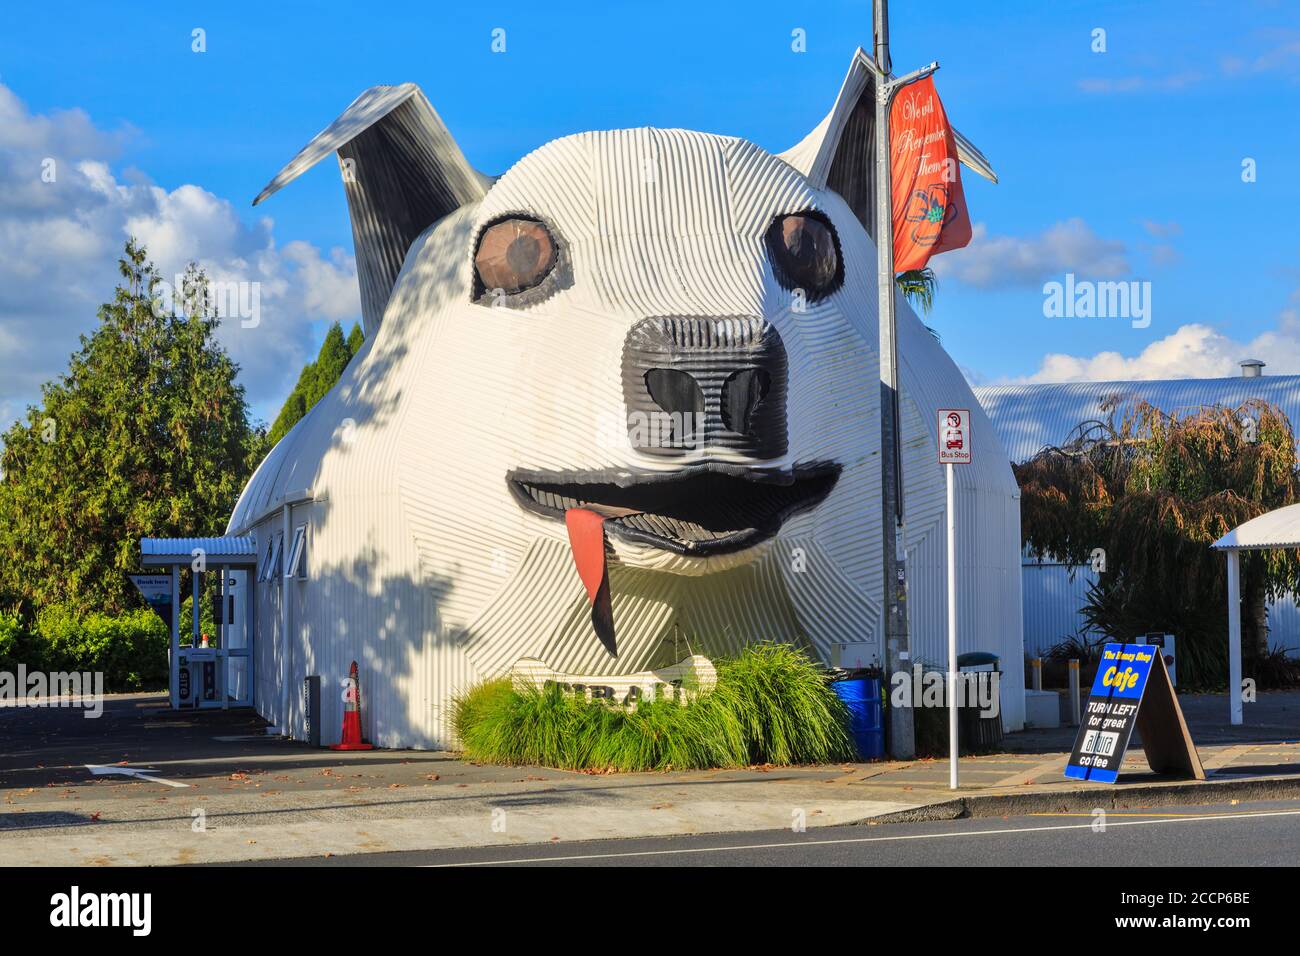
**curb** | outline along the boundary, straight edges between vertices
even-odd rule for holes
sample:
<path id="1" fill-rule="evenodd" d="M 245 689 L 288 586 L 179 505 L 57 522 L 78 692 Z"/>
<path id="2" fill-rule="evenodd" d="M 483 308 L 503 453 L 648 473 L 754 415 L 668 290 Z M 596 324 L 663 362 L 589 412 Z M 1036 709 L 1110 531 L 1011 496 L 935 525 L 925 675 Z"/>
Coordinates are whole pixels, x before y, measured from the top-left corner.
<path id="1" fill-rule="evenodd" d="M 1037 813 L 1091 813 L 1094 809 L 1121 810 L 1158 806 L 1201 805 L 1221 802 L 1228 799 L 1255 801 L 1300 798 L 1300 777 L 1266 777 L 1261 778 L 1169 784 L 1131 785 L 1122 789 L 1084 789 L 1065 791 L 960 797 L 865 819 L 854 825 L 923 822 L 971 818 L 984 818 Z"/>

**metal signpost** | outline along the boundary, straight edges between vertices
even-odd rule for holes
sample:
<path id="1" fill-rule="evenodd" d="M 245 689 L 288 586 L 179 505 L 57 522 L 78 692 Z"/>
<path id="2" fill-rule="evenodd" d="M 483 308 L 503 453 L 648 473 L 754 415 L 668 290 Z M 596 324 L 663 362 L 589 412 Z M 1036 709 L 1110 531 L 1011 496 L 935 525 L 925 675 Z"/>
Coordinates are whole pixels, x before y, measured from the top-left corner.
<path id="1" fill-rule="evenodd" d="M 954 465 L 969 464 L 972 459 L 972 447 L 969 409 L 938 409 L 938 461 L 945 466 L 946 488 L 946 509 L 948 665 L 948 697 L 950 750 L 950 789 L 958 789 L 958 668 L 956 574 Z"/>

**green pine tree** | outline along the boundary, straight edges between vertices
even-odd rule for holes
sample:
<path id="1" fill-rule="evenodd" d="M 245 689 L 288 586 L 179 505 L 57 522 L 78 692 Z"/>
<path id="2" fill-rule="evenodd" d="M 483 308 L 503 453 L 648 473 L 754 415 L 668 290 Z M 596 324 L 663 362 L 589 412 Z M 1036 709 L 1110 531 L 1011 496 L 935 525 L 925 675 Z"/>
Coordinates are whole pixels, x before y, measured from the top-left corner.
<path id="1" fill-rule="evenodd" d="M 218 320 L 211 310 L 206 276 L 192 264 L 186 274 L 183 315 L 168 314 L 151 300 L 158 276 L 144 248 L 131 239 L 119 264 L 122 280 L 113 300 L 99 308 L 99 327 L 82 338 L 65 374 L 42 387 L 42 400 L 3 435 L 3 477 L 0 492 L 0 602 L 32 610 L 59 601 L 81 612 L 93 609 L 116 613 L 139 603 L 123 572 L 137 569 L 140 537 L 220 534 L 251 469 L 261 437 L 248 425 L 244 390 L 235 380 L 238 368 L 215 339 Z"/>
<path id="2" fill-rule="evenodd" d="M 348 336 L 344 337 L 340 324 L 336 322 L 329 329 L 315 361 L 307 364 L 303 369 L 293 390 L 287 398 L 268 435 L 268 448 L 284 437 L 337 382 L 365 339 L 359 324 L 355 324 Z"/>
<path id="3" fill-rule="evenodd" d="M 364 333 L 359 323 L 354 324 L 347 338 L 347 346 L 349 351 L 352 356 L 358 354 L 364 341 Z"/>

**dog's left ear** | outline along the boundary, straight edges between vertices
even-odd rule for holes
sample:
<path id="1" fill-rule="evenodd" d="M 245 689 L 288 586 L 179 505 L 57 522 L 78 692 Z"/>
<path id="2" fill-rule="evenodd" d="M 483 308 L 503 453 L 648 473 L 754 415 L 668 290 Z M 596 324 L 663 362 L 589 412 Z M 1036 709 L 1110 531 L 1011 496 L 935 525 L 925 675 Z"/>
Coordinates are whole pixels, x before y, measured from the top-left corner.
<path id="1" fill-rule="evenodd" d="M 377 331 L 387 302 L 410 245 L 428 226 L 464 205 L 483 198 L 492 180 L 474 170 L 420 88 L 411 82 L 395 86 L 375 86 L 361 94 L 332 124 L 322 131 L 282 169 L 252 202 L 256 205 L 330 154 L 337 151 L 350 211 L 361 294 L 364 332 L 368 339 Z"/>
<path id="2" fill-rule="evenodd" d="M 859 47 L 855 52 L 831 112 L 800 143 L 778 156 L 803 174 L 817 189 L 829 188 L 840 195 L 874 240 L 873 165 L 875 157 L 875 126 L 876 76 L 867 53 Z M 994 182 L 998 180 L 991 166 L 980 151 L 954 128 L 958 157 L 962 164 Z"/>

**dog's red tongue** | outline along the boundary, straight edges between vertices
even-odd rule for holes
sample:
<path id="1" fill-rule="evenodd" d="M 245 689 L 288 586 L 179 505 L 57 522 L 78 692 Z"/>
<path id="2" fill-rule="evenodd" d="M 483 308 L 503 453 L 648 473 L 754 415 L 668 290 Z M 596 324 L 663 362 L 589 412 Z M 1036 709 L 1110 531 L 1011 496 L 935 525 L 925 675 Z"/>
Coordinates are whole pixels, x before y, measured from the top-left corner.
<path id="1" fill-rule="evenodd" d="M 611 655 L 617 655 L 603 526 L 606 517 L 589 509 L 575 508 L 565 511 L 565 522 L 576 568 L 586 589 L 591 607 L 591 619 L 597 635 Z"/>

